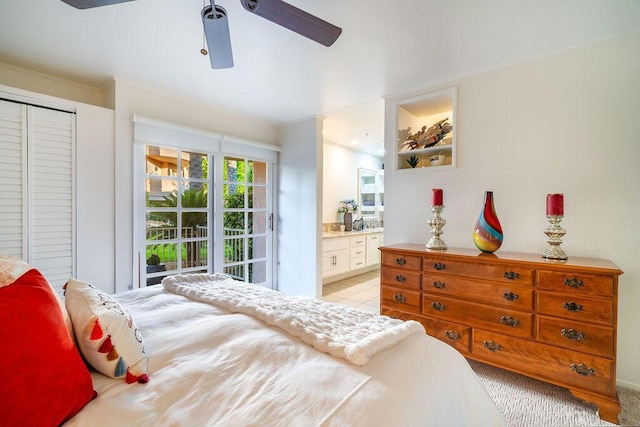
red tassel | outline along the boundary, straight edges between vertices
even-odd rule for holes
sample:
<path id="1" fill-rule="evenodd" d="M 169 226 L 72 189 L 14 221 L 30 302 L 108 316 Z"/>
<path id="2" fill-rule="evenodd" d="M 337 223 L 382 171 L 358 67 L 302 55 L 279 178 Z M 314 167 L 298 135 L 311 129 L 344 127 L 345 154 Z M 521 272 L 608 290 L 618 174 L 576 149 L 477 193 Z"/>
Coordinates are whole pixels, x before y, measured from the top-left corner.
<path id="1" fill-rule="evenodd" d="M 119 356 L 118 352 L 117 354 L 116 348 L 114 345 L 109 353 L 108 352 L 107 359 L 109 361 L 116 360 Z"/>
<path id="2" fill-rule="evenodd" d="M 139 376 L 136 376 L 130 373 L 128 369 L 127 368 L 127 372 L 125 380 L 127 384 L 131 384 L 137 382 L 141 384 L 145 384 L 149 381 L 149 377 L 146 373 Z"/>
<path id="3" fill-rule="evenodd" d="M 103 332 L 98 320 L 97 318 L 96 320 L 90 336 L 91 341 L 92 340 L 96 340 L 102 338 L 103 334 Z"/>
<path id="4" fill-rule="evenodd" d="M 125 380 L 127 384 L 131 384 L 137 382 L 139 378 L 130 373 L 128 369 L 127 370 L 126 376 Z"/>
<path id="5" fill-rule="evenodd" d="M 108 335 L 104 342 L 101 345 L 98 349 L 98 352 L 103 353 L 110 353 L 113 348 L 113 346 L 110 339 L 111 335 Z"/>

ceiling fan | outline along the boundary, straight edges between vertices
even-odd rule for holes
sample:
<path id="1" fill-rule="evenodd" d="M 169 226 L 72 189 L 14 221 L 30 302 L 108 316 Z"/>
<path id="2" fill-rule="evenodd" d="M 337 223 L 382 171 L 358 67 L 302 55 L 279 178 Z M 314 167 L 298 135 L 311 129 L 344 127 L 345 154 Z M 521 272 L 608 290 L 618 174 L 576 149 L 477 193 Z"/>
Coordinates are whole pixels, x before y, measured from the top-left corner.
<path id="1" fill-rule="evenodd" d="M 342 29 L 281 0 L 240 0 L 242 5 L 246 10 L 321 44 L 328 47 L 332 45 L 341 34 Z M 208 47 L 211 65 L 213 69 L 233 68 L 233 58 L 227 12 L 223 7 L 215 4 L 215 0 L 210 0 L 211 5 L 203 7 L 201 14 Z M 135 0 L 61 0 L 69 5 L 79 9 L 85 9 L 127 2 Z"/>

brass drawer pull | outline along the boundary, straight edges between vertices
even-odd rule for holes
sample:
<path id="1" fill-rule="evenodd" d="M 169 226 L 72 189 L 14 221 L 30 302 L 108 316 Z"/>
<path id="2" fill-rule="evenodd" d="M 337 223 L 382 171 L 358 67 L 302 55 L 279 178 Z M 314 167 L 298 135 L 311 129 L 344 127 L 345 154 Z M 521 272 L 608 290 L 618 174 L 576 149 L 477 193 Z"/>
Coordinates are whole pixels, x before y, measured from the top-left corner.
<path id="1" fill-rule="evenodd" d="M 500 319 L 500 323 L 504 324 L 511 327 L 516 327 L 520 325 L 520 321 L 517 319 L 510 316 L 502 316 Z"/>
<path id="2" fill-rule="evenodd" d="M 437 311 L 444 311 L 446 308 L 445 304 L 443 304 L 439 302 L 433 302 L 431 305 L 432 308 Z"/>
<path id="3" fill-rule="evenodd" d="M 578 312 L 583 310 L 583 306 L 574 302 L 569 302 L 571 303 L 565 302 L 562 307 L 569 311 L 574 312 Z"/>
<path id="4" fill-rule="evenodd" d="M 435 269 L 441 271 L 446 269 L 446 265 L 442 263 L 434 263 L 433 266 Z"/>
<path id="5" fill-rule="evenodd" d="M 585 340 L 585 336 L 583 332 L 579 332 L 571 328 L 569 329 L 562 329 L 561 331 L 561 335 L 569 339 L 569 340 L 578 341 Z"/>
<path id="6" fill-rule="evenodd" d="M 456 341 L 460 340 L 461 336 L 456 332 L 452 330 L 446 330 L 444 333 L 445 336 L 451 340 Z"/>
<path id="7" fill-rule="evenodd" d="M 501 350 L 501 346 L 498 344 L 492 341 L 483 341 L 483 346 L 488 349 L 488 350 L 493 352 Z"/>
<path id="8" fill-rule="evenodd" d="M 406 263 L 406 259 L 402 258 L 396 258 L 396 260 L 395 260 L 397 265 L 405 265 Z"/>
<path id="9" fill-rule="evenodd" d="M 404 295 L 400 294 L 395 294 L 394 297 L 395 302 L 406 303 L 406 297 Z"/>
<path id="10" fill-rule="evenodd" d="M 503 276 L 504 277 L 510 280 L 516 280 L 520 278 L 520 277 L 519 273 L 511 271 L 507 272 L 505 272 Z"/>
<path id="11" fill-rule="evenodd" d="M 574 371 L 583 376 L 590 376 L 595 375 L 595 369 L 591 368 L 589 368 L 585 365 L 584 364 L 580 364 L 576 365 L 577 364 L 571 364 L 571 370 Z"/>
<path id="12" fill-rule="evenodd" d="M 507 292 L 509 293 L 504 293 L 503 298 L 509 301 L 515 301 L 519 299 L 519 297 L 518 295 L 511 292 Z"/>
<path id="13" fill-rule="evenodd" d="M 444 289 L 446 284 L 440 281 L 435 281 L 433 284 L 434 287 L 438 289 Z"/>
<path id="14" fill-rule="evenodd" d="M 398 274 L 395 278 L 397 282 L 404 282 L 406 281 L 406 277 L 402 275 Z"/>
<path id="15" fill-rule="evenodd" d="M 582 286 L 583 286 L 583 281 L 576 278 L 569 278 L 571 279 L 566 279 L 564 280 L 564 284 L 570 287 L 574 288 L 578 288 Z"/>

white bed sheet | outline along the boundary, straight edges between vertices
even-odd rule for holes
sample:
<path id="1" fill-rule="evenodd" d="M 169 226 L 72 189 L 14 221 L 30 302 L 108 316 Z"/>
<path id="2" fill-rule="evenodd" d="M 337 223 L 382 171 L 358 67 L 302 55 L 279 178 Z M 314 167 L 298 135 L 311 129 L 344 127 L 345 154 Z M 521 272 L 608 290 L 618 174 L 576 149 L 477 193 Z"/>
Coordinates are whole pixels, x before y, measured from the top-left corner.
<path id="1" fill-rule="evenodd" d="M 115 296 L 132 314 L 142 334 L 149 356 L 149 383 L 128 385 L 122 380 L 111 379 L 96 372 L 91 373 L 98 397 L 65 425 L 74 426 L 501 426 L 504 421 L 477 377 L 463 357 L 451 347 L 427 335 L 415 334 L 396 345 L 375 355 L 366 366 L 358 366 L 318 351 L 281 331 L 245 314 L 233 314 L 224 309 L 187 299 L 155 286 Z"/>

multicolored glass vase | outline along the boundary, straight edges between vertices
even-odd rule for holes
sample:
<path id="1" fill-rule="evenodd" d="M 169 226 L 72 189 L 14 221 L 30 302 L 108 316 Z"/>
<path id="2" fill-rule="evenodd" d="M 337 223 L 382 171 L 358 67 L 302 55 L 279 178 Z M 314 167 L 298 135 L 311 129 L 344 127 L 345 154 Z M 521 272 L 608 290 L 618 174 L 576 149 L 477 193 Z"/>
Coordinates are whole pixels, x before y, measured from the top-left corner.
<path id="1" fill-rule="evenodd" d="M 493 191 L 485 191 L 484 205 L 475 226 L 473 233 L 474 242 L 476 247 L 483 252 L 490 253 L 494 252 L 499 249 L 503 241 L 503 232 L 494 207 L 493 195 Z"/>

